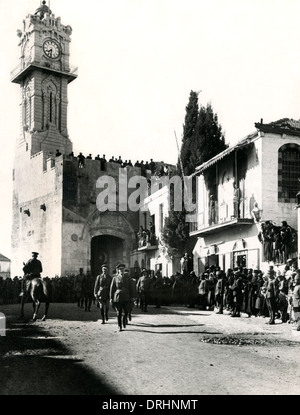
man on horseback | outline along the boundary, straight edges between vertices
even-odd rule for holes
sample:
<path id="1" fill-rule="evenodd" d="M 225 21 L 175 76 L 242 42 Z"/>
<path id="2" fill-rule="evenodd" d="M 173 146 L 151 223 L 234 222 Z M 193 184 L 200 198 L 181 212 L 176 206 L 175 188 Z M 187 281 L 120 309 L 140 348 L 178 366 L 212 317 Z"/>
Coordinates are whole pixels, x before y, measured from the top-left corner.
<path id="1" fill-rule="evenodd" d="M 20 296 L 24 296 L 24 293 L 29 291 L 29 289 L 31 282 L 34 278 L 40 278 L 43 270 L 41 261 L 37 259 L 39 253 L 35 252 L 32 252 L 32 258 L 27 261 L 23 268 L 24 275 L 22 283 Z"/>

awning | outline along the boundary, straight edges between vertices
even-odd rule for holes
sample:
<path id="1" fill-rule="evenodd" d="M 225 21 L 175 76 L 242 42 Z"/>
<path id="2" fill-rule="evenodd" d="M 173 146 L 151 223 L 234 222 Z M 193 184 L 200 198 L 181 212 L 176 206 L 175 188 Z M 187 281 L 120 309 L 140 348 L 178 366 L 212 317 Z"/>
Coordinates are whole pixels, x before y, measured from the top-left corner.
<path id="1" fill-rule="evenodd" d="M 252 144 L 255 137 L 257 137 L 258 133 L 256 132 L 247 136 L 235 145 L 226 149 L 209 160 L 197 167 L 196 166 L 195 172 L 189 177 L 192 177 L 200 173 L 201 173 L 208 168 L 217 163 L 217 162 L 233 152 L 239 150 Z"/>

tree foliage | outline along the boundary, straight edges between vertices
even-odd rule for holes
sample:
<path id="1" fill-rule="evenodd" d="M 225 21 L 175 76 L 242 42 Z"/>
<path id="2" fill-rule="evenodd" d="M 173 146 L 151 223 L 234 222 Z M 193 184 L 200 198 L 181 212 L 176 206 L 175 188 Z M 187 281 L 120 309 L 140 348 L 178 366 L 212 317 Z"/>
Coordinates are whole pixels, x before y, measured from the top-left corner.
<path id="1" fill-rule="evenodd" d="M 180 154 L 180 159 L 178 160 L 176 173 L 181 176 L 189 176 L 195 172 L 195 168 L 227 148 L 221 126 L 218 121 L 218 116 L 214 112 L 211 104 L 199 108 L 197 92 L 191 91 L 188 104 L 186 108 L 185 122 L 183 126 L 183 133 Z M 185 252 L 187 241 L 189 237 L 189 227 L 185 220 L 186 211 L 178 212 L 173 210 L 172 205 L 167 219 L 166 217 L 165 225 L 162 234 L 163 241 L 168 249 L 181 255 Z M 172 201 L 172 194 L 170 194 L 171 199 Z"/>
<path id="2" fill-rule="evenodd" d="M 214 112 L 211 104 L 210 103 L 205 107 L 201 105 L 200 109 L 195 120 L 195 110 L 198 106 L 198 95 L 191 90 L 189 105 L 186 108 L 187 113 L 185 119 L 180 156 L 185 176 L 194 173 L 196 167 L 207 161 L 227 148 L 221 126 L 218 121 L 218 116 Z"/>

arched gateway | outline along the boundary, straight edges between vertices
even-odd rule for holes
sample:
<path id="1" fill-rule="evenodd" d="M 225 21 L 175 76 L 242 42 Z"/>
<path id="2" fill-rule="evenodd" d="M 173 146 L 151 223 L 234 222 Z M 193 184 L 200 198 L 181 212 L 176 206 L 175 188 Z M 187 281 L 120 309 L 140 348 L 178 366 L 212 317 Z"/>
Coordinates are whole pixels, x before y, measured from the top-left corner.
<path id="1" fill-rule="evenodd" d="M 101 267 L 104 263 L 108 265 L 110 274 L 112 274 L 117 262 L 123 261 L 124 244 L 124 240 L 118 237 L 109 235 L 101 235 L 92 238 L 91 243 L 91 269 L 92 275 L 98 275 L 100 271 Z"/>
<path id="2" fill-rule="evenodd" d="M 124 262 L 129 269 L 131 267 L 130 260 L 130 255 L 136 241 L 136 235 L 131 223 L 121 212 L 108 212 L 100 214 L 98 211 L 93 217 L 89 227 L 90 245 L 90 262 L 92 275 L 99 275 L 101 264 L 106 263 L 109 267 L 109 271 L 111 275 L 117 263 L 118 262 Z"/>

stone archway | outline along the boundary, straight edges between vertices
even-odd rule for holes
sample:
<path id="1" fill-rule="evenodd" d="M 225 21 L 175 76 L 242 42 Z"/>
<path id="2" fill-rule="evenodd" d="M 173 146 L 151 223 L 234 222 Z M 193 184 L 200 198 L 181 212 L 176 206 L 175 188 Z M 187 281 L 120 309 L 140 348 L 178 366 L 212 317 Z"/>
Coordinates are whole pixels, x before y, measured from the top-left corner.
<path id="1" fill-rule="evenodd" d="M 91 270 L 93 275 L 98 275 L 100 270 L 101 261 L 107 262 L 110 268 L 108 272 L 112 273 L 115 267 L 117 262 L 122 261 L 128 268 L 131 266 L 130 261 L 130 257 L 136 240 L 136 236 L 131 221 L 128 220 L 126 216 L 119 212 L 107 212 L 103 213 L 95 212 L 90 217 L 88 229 L 88 233 L 90 244 L 90 260 Z"/>
<path id="2" fill-rule="evenodd" d="M 112 275 L 115 268 L 117 262 L 122 261 L 124 249 L 124 240 L 118 237 L 110 235 L 100 235 L 92 238 L 91 243 L 91 269 L 92 275 L 98 275 L 101 270 L 101 265 L 105 263 L 109 266 L 109 273 Z"/>

